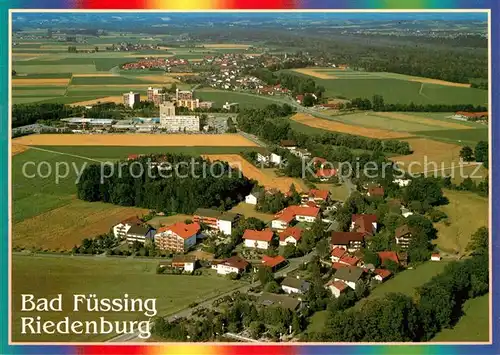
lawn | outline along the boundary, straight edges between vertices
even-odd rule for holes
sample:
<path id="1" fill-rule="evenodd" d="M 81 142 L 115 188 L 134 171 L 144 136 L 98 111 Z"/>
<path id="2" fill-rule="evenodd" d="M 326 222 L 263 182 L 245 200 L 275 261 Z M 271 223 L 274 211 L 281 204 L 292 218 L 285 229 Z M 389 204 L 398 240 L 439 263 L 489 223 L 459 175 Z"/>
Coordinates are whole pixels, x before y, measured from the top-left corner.
<path id="1" fill-rule="evenodd" d="M 329 314 L 330 313 L 326 310 L 322 311 L 319 311 L 314 313 L 309 319 L 309 323 L 305 333 L 313 333 L 322 332 L 324 329 L 325 324 L 327 320 Z"/>
<path id="2" fill-rule="evenodd" d="M 36 73 L 40 74 L 45 73 L 65 73 L 69 72 L 74 73 L 93 73 L 97 70 L 94 64 L 57 64 L 51 61 L 45 65 L 38 62 L 40 64 L 33 64 L 33 61 L 27 61 L 25 62 L 16 62 L 13 69 L 19 74 L 28 73 Z M 18 65 L 21 63 L 30 63 L 23 65 Z"/>
<path id="3" fill-rule="evenodd" d="M 75 86 L 80 85 L 122 85 L 147 84 L 147 81 L 119 76 L 98 76 L 94 77 L 72 77 L 71 85 Z M 121 88 L 122 91 L 127 90 L 126 86 Z"/>
<path id="4" fill-rule="evenodd" d="M 188 219 L 192 220 L 192 216 L 183 214 L 174 214 L 176 215 L 166 216 L 158 216 L 154 217 L 150 220 L 147 223 L 156 228 L 158 228 L 162 226 L 173 224 L 179 222 L 183 222 Z"/>
<path id="5" fill-rule="evenodd" d="M 444 329 L 435 336 L 431 341 L 436 342 L 489 342 L 489 294 L 488 294 L 472 299 L 467 300 L 462 307 L 464 313 L 455 326 L 451 329 Z"/>
<path id="6" fill-rule="evenodd" d="M 393 131 L 412 132 L 416 131 L 433 130 L 437 129 L 436 127 L 419 123 L 417 119 L 413 122 L 405 121 L 387 117 L 383 117 L 374 113 L 359 113 L 342 115 L 338 115 L 331 119 L 344 123 L 375 128 L 387 129 Z"/>
<path id="7" fill-rule="evenodd" d="M 319 189 L 331 191 L 330 192 L 331 199 L 335 200 L 342 201 L 346 200 L 348 196 L 348 188 L 345 186 L 341 184 L 341 185 L 330 184 L 320 183 L 316 183 L 315 186 Z"/>
<path id="8" fill-rule="evenodd" d="M 262 108 L 274 103 L 283 104 L 279 100 L 268 97 L 256 95 L 245 93 L 234 92 L 221 90 L 197 90 L 195 93 L 196 98 L 198 98 L 203 101 L 212 101 L 215 103 L 214 107 L 220 107 L 227 102 L 231 103 L 235 102 L 240 104 L 240 108 Z"/>
<path id="9" fill-rule="evenodd" d="M 54 342 L 73 341 L 102 341 L 114 335 L 22 335 L 20 316 L 21 294 L 32 294 L 36 297 L 54 297 L 58 294 L 63 294 L 63 312 L 38 313 L 34 312 L 23 312 L 23 316 L 41 316 L 43 320 L 61 321 L 66 315 L 74 321 L 95 320 L 102 316 L 109 320 L 144 320 L 148 319 L 142 312 L 92 313 L 81 310 L 75 313 L 72 309 L 72 294 L 95 294 L 100 298 L 123 298 L 125 293 L 131 298 L 156 298 L 158 315 L 168 315 L 188 307 L 190 303 L 205 300 L 240 286 L 240 282 L 229 280 L 223 277 L 206 275 L 200 276 L 156 275 L 155 270 L 159 261 L 115 258 L 81 257 L 45 257 L 13 256 L 12 264 L 13 334 L 13 341 L 50 341 Z"/>
<path id="10" fill-rule="evenodd" d="M 435 242 L 439 248 L 446 252 L 463 254 L 472 234 L 479 228 L 484 226 L 488 227 L 488 199 L 469 192 L 444 190 L 444 194 L 449 200 L 449 204 L 437 207 L 441 211 L 447 214 L 450 225 L 445 225 L 444 221 L 434 224 L 438 232 L 438 237 Z"/>
<path id="11" fill-rule="evenodd" d="M 230 212 L 241 214 L 245 216 L 245 218 L 253 217 L 261 220 L 266 223 L 270 222 L 273 218 L 273 214 L 264 213 L 256 211 L 255 209 L 255 205 L 248 204 L 244 202 L 241 202 L 236 206 L 231 209 Z"/>
<path id="12" fill-rule="evenodd" d="M 463 145 L 468 145 L 473 148 L 480 141 L 488 141 L 488 128 L 475 128 L 477 129 L 454 130 L 442 130 L 424 131 L 414 132 L 414 134 L 431 138 L 444 141 L 448 141 L 456 143 Z"/>
<path id="13" fill-rule="evenodd" d="M 386 282 L 377 286 L 367 298 L 357 303 L 355 307 L 360 307 L 367 300 L 372 300 L 384 296 L 389 293 L 402 293 L 412 297 L 416 296 L 416 289 L 429 281 L 432 277 L 441 273 L 447 264 L 445 261 L 435 262 L 427 261 L 429 262 L 424 263 L 411 270 L 404 270 Z"/>

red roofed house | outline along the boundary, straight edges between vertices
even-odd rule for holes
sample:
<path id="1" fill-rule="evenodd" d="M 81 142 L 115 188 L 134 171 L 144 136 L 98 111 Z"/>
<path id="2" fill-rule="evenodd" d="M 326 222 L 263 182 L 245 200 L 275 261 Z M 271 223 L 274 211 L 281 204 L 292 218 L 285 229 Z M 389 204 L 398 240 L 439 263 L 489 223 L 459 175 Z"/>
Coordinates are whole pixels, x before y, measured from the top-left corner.
<path id="1" fill-rule="evenodd" d="M 272 228 L 276 229 L 281 231 L 286 229 L 291 221 L 295 219 L 300 222 L 304 221 L 307 222 L 314 222 L 319 214 L 320 209 L 316 207 L 304 206 L 295 206 L 290 206 L 284 209 L 275 215 L 275 217 L 271 223 Z"/>
<path id="2" fill-rule="evenodd" d="M 179 222 L 169 226 L 159 228 L 154 236 L 155 244 L 159 249 L 172 251 L 182 253 L 186 251 L 192 246 L 196 244 L 196 238 L 200 230 L 200 225 L 196 223 L 187 224 L 182 222 Z"/>
<path id="3" fill-rule="evenodd" d="M 384 191 L 383 187 L 371 187 L 368 189 L 367 196 L 372 197 L 384 197 Z"/>
<path id="4" fill-rule="evenodd" d="M 364 241 L 364 237 L 363 233 L 357 232 L 333 232 L 331 238 L 331 248 L 333 249 L 337 248 L 341 248 L 346 250 L 352 252 L 359 250 L 363 247 Z"/>
<path id="5" fill-rule="evenodd" d="M 316 177 L 320 179 L 320 181 L 327 181 L 331 179 L 332 177 L 336 176 L 337 172 L 336 169 L 319 169 L 316 173 Z"/>
<path id="6" fill-rule="evenodd" d="M 244 233 L 243 238 L 245 240 L 244 244 L 246 247 L 253 248 L 263 249 L 267 250 L 273 238 L 273 232 L 269 229 L 261 231 L 247 229 Z"/>
<path id="7" fill-rule="evenodd" d="M 392 274 L 389 270 L 383 269 L 375 269 L 374 272 L 375 276 L 373 278 L 378 281 L 383 282 L 387 280 Z"/>
<path id="8" fill-rule="evenodd" d="M 135 160 L 143 156 L 142 154 L 130 154 L 129 156 L 128 154 L 128 158 L 129 162 L 131 160 Z"/>
<path id="9" fill-rule="evenodd" d="M 266 255 L 264 255 L 262 259 L 262 264 L 266 266 L 271 268 L 273 272 L 277 270 L 278 269 L 286 263 L 286 259 L 282 256 L 279 255 L 275 257 L 271 257 Z"/>
<path id="10" fill-rule="evenodd" d="M 400 264 L 398 256 L 396 252 L 390 251 L 384 251 L 382 252 L 378 252 L 378 255 L 382 264 L 384 264 L 385 261 L 390 260 L 391 260 L 399 265 Z"/>
<path id="11" fill-rule="evenodd" d="M 377 219 L 376 215 L 372 214 L 364 214 L 356 215 L 352 215 L 351 231 L 363 233 L 364 236 L 372 236 L 376 232 L 377 228 Z"/>
<path id="12" fill-rule="evenodd" d="M 433 253 L 431 256 L 431 261 L 441 261 L 441 257 L 439 253 Z"/>
<path id="13" fill-rule="evenodd" d="M 350 266 L 357 266 L 360 260 L 359 258 L 352 256 L 346 255 L 342 256 L 338 262 Z"/>
<path id="14" fill-rule="evenodd" d="M 300 239 L 303 231 L 301 228 L 295 227 L 289 227 L 282 231 L 279 235 L 279 245 L 281 246 L 285 246 L 289 244 L 292 244 L 296 246 Z"/>
<path id="15" fill-rule="evenodd" d="M 311 189 L 308 193 L 303 195 L 302 198 L 302 202 L 304 203 L 308 201 L 312 201 L 318 203 L 327 201 L 329 197 L 329 191 L 325 190 Z"/>
<path id="16" fill-rule="evenodd" d="M 347 253 L 346 249 L 345 249 L 341 247 L 335 247 L 331 252 L 331 259 L 333 263 L 337 262 Z"/>
<path id="17" fill-rule="evenodd" d="M 226 275 L 229 274 L 234 273 L 238 274 L 245 271 L 248 268 L 249 264 L 246 260 L 238 256 L 233 256 L 229 258 L 217 263 L 212 264 L 212 269 L 216 269 L 218 274 Z"/>
<path id="18" fill-rule="evenodd" d="M 126 234 L 130 229 L 133 226 L 139 226 L 143 224 L 142 220 L 140 220 L 137 216 L 133 216 L 122 221 L 113 227 L 113 232 L 114 236 L 118 239 L 122 239 L 125 238 Z"/>
<path id="19" fill-rule="evenodd" d="M 342 263 L 337 262 L 333 262 L 332 264 L 332 268 L 337 270 L 343 268 L 348 267 L 350 266 Z"/>
<path id="20" fill-rule="evenodd" d="M 334 297 L 336 298 L 340 297 L 341 294 L 346 291 L 349 287 L 348 285 L 341 281 L 329 281 L 324 287 L 331 291 Z"/>

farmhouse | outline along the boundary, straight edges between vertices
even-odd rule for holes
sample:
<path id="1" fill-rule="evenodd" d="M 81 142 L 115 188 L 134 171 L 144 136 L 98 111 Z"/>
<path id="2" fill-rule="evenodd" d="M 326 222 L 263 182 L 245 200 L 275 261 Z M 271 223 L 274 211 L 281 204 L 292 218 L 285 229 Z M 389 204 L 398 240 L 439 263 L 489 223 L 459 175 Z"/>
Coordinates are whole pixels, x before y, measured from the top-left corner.
<path id="1" fill-rule="evenodd" d="M 177 269 L 180 269 L 186 272 L 191 272 L 195 270 L 196 258 L 195 256 L 187 255 L 176 255 L 172 258 L 172 262 L 165 262 L 167 263 L 162 262 L 161 261 L 160 266 L 165 267 L 169 267 Z"/>
<path id="2" fill-rule="evenodd" d="M 348 286 L 354 290 L 356 289 L 356 283 L 362 279 L 364 273 L 363 269 L 357 267 L 351 266 L 346 266 L 348 267 L 343 267 L 337 270 L 334 275 L 334 281 L 341 281 L 348 285 Z"/>
<path id="3" fill-rule="evenodd" d="M 262 265 L 270 268 L 274 272 L 285 265 L 286 261 L 284 257 L 279 255 L 275 257 L 271 257 L 266 255 L 264 255 L 262 259 Z"/>
<path id="4" fill-rule="evenodd" d="M 331 238 L 330 244 L 332 249 L 339 248 L 344 249 L 350 252 L 353 252 L 359 250 L 363 247 L 364 243 L 364 234 L 360 232 L 333 232 Z M 341 252 L 337 252 L 338 254 Z"/>
<path id="5" fill-rule="evenodd" d="M 125 237 L 128 243 L 130 244 L 134 242 L 144 243 L 147 239 L 153 239 L 155 234 L 155 229 L 151 228 L 150 226 L 146 226 L 132 225 L 125 234 Z"/>
<path id="6" fill-rule="evenodd" d="M 285 246 L 289 244 L 295 245 L 296 247 L 301 238 L 303 230 L 301 228 L 295 227 L 289 227 L 279 233 L 279 245 L 281 246 Z"/>
<path id="7" fill-rule="evenodd" d="M 399 246 L 403 249 L 407 249 L 410 243 L 412 238 L 412 234 L 408 226 L 406 224 L 396 228 L 395 232 L 395 236 L 396 244 L 401 245 Z"/>
<path id="8" fill-rule="evenodd" d="M 268 249 L 273 238 L 273 232 L 270 230 L 266 230 L 260 231 L 247 229 L 244 233 L 243 238 L 245 240 L 244 245 L 247 247 L 267 250 Z"/>
<path id="9" fill-rule="evenodd" d="M 259 298 L 258 301 L 259 304 L 266 307 L 279 307 L 293 311 L 298 311 L 301 309 L 302 303 L 299 299 L 284 295 L 281 295 L 264 292 Z"/>
<path id="10" fill-rule="evenodd" d="M 260 199 L 261 193 L 260 191 L 256 191 L 251 193 L 245 197 L 245 202 L 248 204 L 257 205 L 257 204 L 259 197 Z"/>
<path id="11" fill-rule="evenodd" d="M 200 208 L 195 211 L 193 218 L 193 222 L 202 223 L 206 225 L 212 229 L 217 230 L 227 235 L 231 235 L 232 231 L 232 228 L 236 225 L 239 220 L 240 215 L 234 213 L 226 212 L 221 212 L 216 210 Z"/>
<path id="12" fill-rule="evenodd" d="M 180 253 L 187 251 L 191 247 L 195 245 L 197 236 L 200 230 L 200 225 L 197 223 L 186 224 L 186 223 L 179 222 L 172 225 L 158 229 L 157 233 L 155 236 L 155 243 L 158 248 L 162 250 L 168 250 Z"/>
<path id="13" fill-rule="evenodd" d="M 142 220 L 135 216 L 126 219 L 122 221 L 113 227 L 113 233 L 116 238 L 120 239 L 124 239 L 126 235 L 126 234 L 130 229 L 133 226 L 139 226 L 143 224 Z"/>
<path id="14" fill-rule="evenodd" d="M 340 297 L 340 295 L 346 291 L 350 287 L 341 281 L 329 281 L 325 286 L 325 288 L 331 291 L 332 295 L 336 298 Z"/>
<path id="15" fill-rule="evenodd" d="M 297 147 L 297 145 L 295 141 L 291 140 L 281 140 L 280 142 L 280 146 L 283 148 L 287 149 L 291 151 L 291 150 L 295 150 Z"/>
<path id="16" fill-rule="evenodd" d="M 285 230 L 294 219 L 300 222 L 304 221 L 307 222 L 314 222 L 319 214 L 320 209 L 316 207 L 302 206 L 290 206 L 277 213 L 275 217 L 271 223 L 272 228 L 281 231 Z"/>
<path id="17" fill-rule="evenodd" d="M 217 263 L 212 263 L 212 269 L 216 269 L 218 274 L 225 275 L 233 273 L 239 274 L 246 271 L 249 265 L 249 263 L 244 259 L 238 256 L 233 256 L 223 260 Z"/>
<path id="18" fill-rule="evenodd" d="M 290 277 L 286 277 L 281 283 L 281 287 L 285 293 L 291 294 L 293 293 L 297 294 L 301 294 L 305 293 L 309 290 L 310 286 L 310 283 L 304 280 L 297 278 Z"/>
<path id="19" fill-rule="evenodd" d="M 363 233 L 364 236 L 372 236 L 376 232 L 377 228 L 377 219 L 376 215 L 372 214 L 362 214 L 358 215 L 352 215 L 352 219 L 351 226 L 350 230 L 353 231 Z"/>

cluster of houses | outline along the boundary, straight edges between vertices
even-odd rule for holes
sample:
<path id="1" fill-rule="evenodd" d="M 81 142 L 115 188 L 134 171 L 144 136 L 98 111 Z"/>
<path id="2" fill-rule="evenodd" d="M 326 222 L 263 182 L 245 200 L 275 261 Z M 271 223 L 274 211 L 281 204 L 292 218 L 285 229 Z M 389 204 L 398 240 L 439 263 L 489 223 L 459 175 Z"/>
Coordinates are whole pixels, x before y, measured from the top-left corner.
<path id="1" fill-rule="evenodd" d="M 122 69 L 124 70 L 143 69 L 147 69 L 158 68 L 168 70 L 173 67 L 180 66 L 186 66 L 190 63 L 186 59 L 174 58 L 164 58 L 154 57 L 148 58 L 141 59 L 135 62 L 123 64 Z"/>

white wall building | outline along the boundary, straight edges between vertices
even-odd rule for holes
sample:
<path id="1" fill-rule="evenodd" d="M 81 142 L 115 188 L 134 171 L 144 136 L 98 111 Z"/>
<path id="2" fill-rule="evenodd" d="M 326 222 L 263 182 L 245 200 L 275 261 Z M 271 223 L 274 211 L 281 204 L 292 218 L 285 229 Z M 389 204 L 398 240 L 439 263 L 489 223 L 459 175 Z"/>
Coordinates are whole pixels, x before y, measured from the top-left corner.
<path id="1" fill-rule="evenodd" d="M 177 116 L 175 113 L 175 107 L 172 102 L 167 102 L 160 105 L 160 124 L 161 128 L 165 129 L 169 132 L 196 132 L 200 130 L 200 121 L 199 116 L 187 116 L 181 115 Z"/>
<path id="2" fill-rule="evenodd" d="M 124 93 L 123 96 L 123 101 L 124 105 L 129 107 L 132 108 L 133 108 L 135 103 L 139 103 L 140 101 L 140 94 L 138 93 L 130 92 L 128 93 Z"/>

